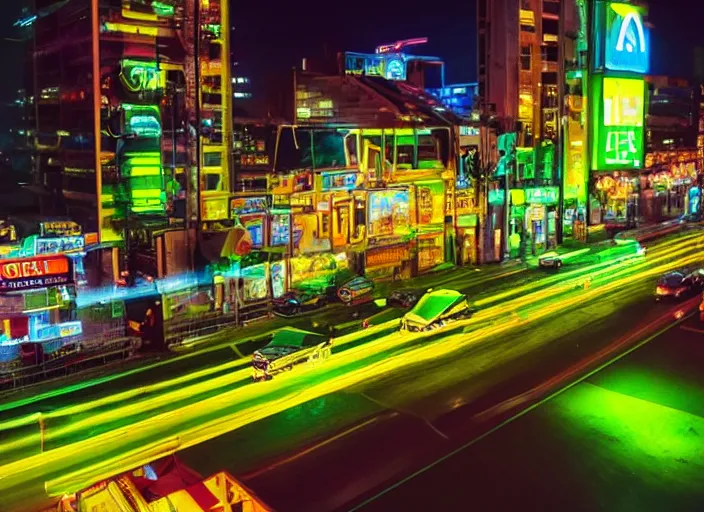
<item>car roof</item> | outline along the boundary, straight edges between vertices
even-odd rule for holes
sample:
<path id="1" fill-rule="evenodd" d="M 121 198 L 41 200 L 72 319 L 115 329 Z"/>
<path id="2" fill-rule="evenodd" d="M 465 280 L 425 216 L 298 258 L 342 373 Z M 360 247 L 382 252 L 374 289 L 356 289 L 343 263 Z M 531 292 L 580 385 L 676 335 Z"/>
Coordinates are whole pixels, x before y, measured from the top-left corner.
<path id="1" fill-rule="evenodd" d="M 291 327 L 284 327 L 275 332 L 272 339 L 266 346 L 288 346 L 299 347 L 308 346 L 320 343 L 326 340 L 326 337 L 320 334 Z"/>

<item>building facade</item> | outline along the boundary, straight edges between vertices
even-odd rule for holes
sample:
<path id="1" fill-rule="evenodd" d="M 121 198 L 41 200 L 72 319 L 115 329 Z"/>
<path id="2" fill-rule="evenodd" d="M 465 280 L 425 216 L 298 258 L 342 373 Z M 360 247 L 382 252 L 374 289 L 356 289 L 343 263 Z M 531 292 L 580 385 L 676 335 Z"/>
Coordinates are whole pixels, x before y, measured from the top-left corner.
<path id="1" fill-rule="evenodd" d="M 218 222 L 229 220 L 231 123 L 231 97 L 221 92 L 230 86 L 228 29 L 228 5 L 226 1 L 171 0 L 162 2 L 78 0 L 46 10 L 52 2 L 36 0 L 32 57 L 32 80 L 35 115 L 34 137 L 36 154 L 35 185 L 42 198 L 41 215 L 69 217 L 79 222 L 85 233 L 95 234 L 96 246 L 87 255 L 94 283 L 115 280 L 126 270 L 159 277 L 194 266 L 195 230 L 206 233 L 217 228 Z"/>

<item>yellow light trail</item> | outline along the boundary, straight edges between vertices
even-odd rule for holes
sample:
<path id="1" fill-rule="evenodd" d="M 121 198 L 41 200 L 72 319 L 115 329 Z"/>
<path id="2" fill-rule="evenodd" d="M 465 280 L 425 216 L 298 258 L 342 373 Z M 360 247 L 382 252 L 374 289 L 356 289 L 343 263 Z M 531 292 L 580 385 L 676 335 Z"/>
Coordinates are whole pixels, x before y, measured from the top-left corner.
<path id="1" fill-rule="evenodd" d="M 129 401 L 126 405 L 86 417 L 65 426 L 48 430 L 43 437 L 45 443 L 73 435 L 101 425 L 152 411 L 191 397 L 248 380 L 252 373 L 249 367 L 221 376 L 140 401 L 134 401 L 138 397 L 186 382 L 192 378 L 201 377 L 246 363 L 250 358 L 245 358 L 179 378 L 62 409 L 43 415 L 44 420 L 89 412 L 95 408 L 125 401 Z M 462 325 L 469 326 L 493 320 L 528 305 L 534 305 L 572 291 L 584 278 L 578 277 L 553 287 L 539 290 L 520 298 L 481 310 L 471 319 L 453 324 L 447 328 L 452 329 Z M 353 360 L 370 357 L 392 349 L 398 349 L 428 335 L 424 333 L 394 334 L 354 348 L 336 356 L 345 355 Z M 661 260 L 669 260 L 692 249 L 690 240 L 679 241 L 659 252 L 662 256 L 644 261 L 637 262 L 637 267 L 649 266 Z M 0 453 L 36 446 L 42 441 L 40 431 L 6 443 L 0 446 Z M 615 279 L 614 269 L 606 268 L 592 275 L 592 279 L 599 279 L 603 274 L 609 279 Z M 355 341 L 359 336 L 358 332 L 338 339 L 336 345 L 340 346 Z M 630 275 L 638 269 L 622 267 L 618 272 Z M 26 419 L 26 425 L 38 421 L 35 414 Z M 399 320 L 395 320 L 377 327 L 381 331 Z M 21 425 L 20 420 L 12 420 L 10 426 Z M 6 429 L 8 424 L 1 424 L 0 429 Z M 653 272 L 658 273 L 662 271 L 658 266 Z M 442 328 L 432 334 L 442 333 Z"/>
<path id="2" fill-rule="evenodd" d="M 274 389 L 295 383 L 304 384 L 302 391 L 293 390 L 291 394 L 283 398 L 269 401 L 180 432 L 178 437 L 180 450 L 195 445 L 305 402 L 364 382 L 406 367 L 444 356 L 490 337 L 505 333 L 518 326 L 523 326 L 540 321 L 550 316 L 557 307 L 561 310 L 582 304 L 609 291 L 623 289 L 624 284 L 619 278 L 605 277 L 606 283 L 601 288 L 571 293 L 569 297 L 542 311 L 540 305 L 534 306 L 528 320 L 524 321 L 512 319 L 498 326 L 488 326 L 468 334 L 450 336 L 439 342 L 424 345 L 360 370 L 345 374 L 309 387 L 304 386 L 308 376 L 300 374 L 291 379 L 283 379 L 262 383 L 261 387 Z M 77 474 L 70 474 L 47 484 L 47 491 L 53 496 L 83 488 L 97 480 L 87 469 Z M 196 409 L 214 410 L 231 405 L 233 400 L 247 402 L 255 396 L 236 396 L 236 391 L 207 400 L 207 403 L 197 404 Z M 671 263 L 661 265 L 650 270 L 639 281 L 673 268 Z M 683 265 L 702 260 L 700 256 L 694 256 L 677 262 Z M 115 472 L 126 470 L 128 466 L 120 466 L 117 460 L 112 462 Z M 622 269 L 620 279 L 627 280 L 631 277 L 627 269 Z M 318 367 L 318 371 L 330 372 L 333 368 Z M 340 359 L 334 362 L 338 368 L 345 365 Z M 245 394 L 253 395 L 251 386 Z M 167 453 L 172 453 L 178 449 L 174 448 Z"/>
<path id="3" fill-rule="evenodd" d="M 222 410 L 223 417 L 179 433 L 179 446 L 183 448 L 240 427 L 248 423 L 320 396 L 409 365 L 445 355 L 486 337 L 500 334 L 517 326 L 535 322 L 548 316 L 555 310 L 581 304 L 606 292 L 623 286 L 629 282 L 637 282 L 666 271 L 674 265 L 673 258 L 687 249 L 671 251 L 656 260 L 630 268 L 625 267 L 605 277 L 606 284 L 590 291 L 569 293 L 567 298 L 545 305 L 535 304 L 530 308 L 535 310 L 526 321 L 512 319 L 499 325 L 489 325 L 468 334 L 450 336 L 442 340 L 426 344 L 356 371 L 309 386 L 307 381 L 322 371 L 332 373 L 359 359 L 359 354 L 366 350 L 367 346 L 356 347 L 333 357 L 327 364 L 309 372 L 278 378 L 271 382 L 240 388 L 132 425 L 126 426 L 88 440 L 66 446 L 4 466 L 0 470 L 0 487 L 12 482 L 26 471 L 36 471 L 48 465 L 62 463 L 67 464 L 80 454 L 91 454 L 94 449 L 135 442 L 140 439 L 140 435 L 149 436 L 165 430 L 172 431 L 182 424 Z M 223 414 L 235 404 L 242 404 L 284 387 L 292 387 L 297 383 L 305 388 L 280 399 L 267 401 L 263 403 L 232 414 Z M 641 268 L 661 260 L 669 260 L 639 275 L 638 279 L 629 279 Z M 389 336 L 386 342 L 393 346 L 394 342 L 415 337 L 398 333 Z M 677 265 L 685 265 L 700 260 L 699 255 L 677 260 Z M 93 478 L 86 476 L 87 480 L 81 480 L 82 484 Z"/>

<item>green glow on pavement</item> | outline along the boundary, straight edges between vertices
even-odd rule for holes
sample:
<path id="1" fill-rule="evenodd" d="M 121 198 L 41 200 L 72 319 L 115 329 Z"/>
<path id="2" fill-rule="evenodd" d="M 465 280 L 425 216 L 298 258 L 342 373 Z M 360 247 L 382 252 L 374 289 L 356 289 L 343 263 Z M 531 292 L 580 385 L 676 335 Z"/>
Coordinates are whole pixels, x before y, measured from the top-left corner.
<path id="1" fill-rule="evenodd" d="M 550 409 L 555 411 L 559 424 L 556 429 L 565 430 L 569 437 L 568 446 L 591 452 L 588 458 L 599 460 L 599 467 L 635 474 L 641 479 L 652 481 L 651 485 L 669 490 L 680 489 L 684 492 L 700 489 L 704 470 L 704 418 L 658 404 L 584 383 L 555 398 L 555 405 L 549 404 Z"/>

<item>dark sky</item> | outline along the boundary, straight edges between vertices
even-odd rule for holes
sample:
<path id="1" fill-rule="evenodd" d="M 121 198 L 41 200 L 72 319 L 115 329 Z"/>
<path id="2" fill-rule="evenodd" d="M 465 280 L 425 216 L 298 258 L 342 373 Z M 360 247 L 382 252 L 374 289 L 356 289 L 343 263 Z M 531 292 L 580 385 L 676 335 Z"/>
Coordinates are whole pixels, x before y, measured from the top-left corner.
<path id="1" fill-rule="evenodd" d="M 235 27 L 233 46 L 236 58 L 255 79 L 262 80 L 268 70 L 289 68 L 295 65 L 300 67 L 300 57 L 322 54 L 323 43 L 327 43 L 332 50 L 371 51 L 379 44 L 412 37 L 429 37 L 429 44 L 418 48 L 418 52 L 443 57 L 446 61 L 446 80 L 450 82 L 471 81 L 476 78 L 475 0 L 410 1 L 336 2 L 329 0 L 284 0 L 254 1 L 232 0 L 238 5 L 233 10 L 233 23 Z M 651 74 L 666 74 L 689 77 L 693 68 L 693 46 L 704 45 L 704 0 L 650 0 L 650 20 L 655 26 L 652 35 L 652 53 Z"/>
<path id="2" fill-rule="evenodd" d="M 428 37 L 431 42 L 418 50 L 425 54 L 440 56 L 446 60 L 446 78 L 448 82 L 473 81 L 476 75 L 475 10 L 474 0 L 414 1 L 366 1 L 351 2 L 327 0 L 231 0 L 234 31 L 233 52 L 244 68 L 262 81 L 269 70 L 284 70 L 300 63 L 300 57 L 322 55 L 323 43 L 328 43 L 330 50 L 371 51 L 379 44 L 412 37 Z M 650 20 L 655 26 L 652 37 L 652 73 L 688 76 L 692 73 L 692 47 L 704 44 L 704 0 L 650 0 Z M 0 40 L 5 74 L 0 84 L 0 101 L 6 101 L 22 83 L 22 45 Z M 25 0 L 0 0 L 0 34 L 2 38 L 15 36 L 11 23 L 18 17 Z"/>

